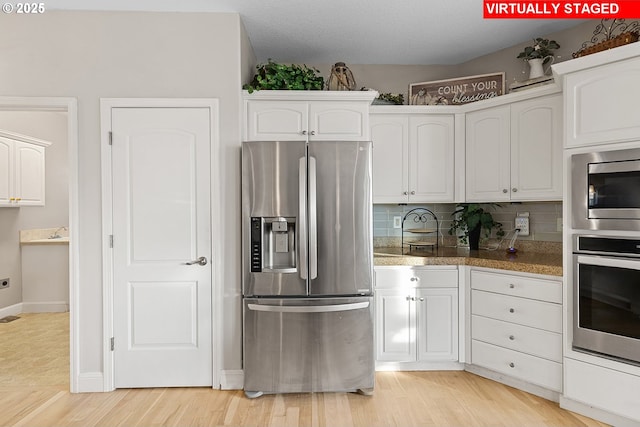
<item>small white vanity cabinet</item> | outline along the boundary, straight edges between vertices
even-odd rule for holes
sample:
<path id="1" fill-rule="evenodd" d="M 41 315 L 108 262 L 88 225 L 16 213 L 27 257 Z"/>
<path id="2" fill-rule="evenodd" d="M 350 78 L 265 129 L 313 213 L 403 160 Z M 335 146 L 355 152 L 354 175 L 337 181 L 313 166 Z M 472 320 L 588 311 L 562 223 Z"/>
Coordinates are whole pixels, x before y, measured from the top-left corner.
<path id="1" fill-rule="evenodd" d="M 398 266 L 376 266 L 375 270 L 376 278 L 375 304 L 376 348 L 376 367 L 380 370 L 451 369 L 463 369 L 458 363 L 458 270 L 456 266 L 430 266 L 420 267 Z"/>
<path id="2" fill-rule="evenodd" d="M 483 202 L 496 201 L 562 200 L 562 94 L 552 94 L 466 113 L 466 200 Z"/>
<path id="3" fill-rule="evenodd" d="M 369 106 L 378 93 L 374 91 L 295 91 L 263 90 L 251 93 L 243 91 L 245 123 L 244 140 L 251 141 L 262 141 L 319 140 L 359 140 L 369 140 Z"/>
<path id="4" fill-rule="evenodd" d="M 471 295 L 471 364 L 501 374 L 556 392 L 562 392 L 562 278 L 555 280 L 547 276 L 518 273 L 508 273 L 498 270 L 472 268 L 470 273 Z"/>
<path id="5" fill-rule="evenodd" d="M 373 107 L 370 119 L 371 131 L 371 139 L 374 145 L 373 164 L 373 203 L 405 203 L 454 202 L 455 154 L 455 114 L 429 114 L 417 107 L 396 107 Z"/>
<path id="6" fill-rule="evenodd" d="M 49 142 L 26 136 L 0 130 L 0 207 L 44 206 L 45 202 L 45 148 L 51 144 Z"/>

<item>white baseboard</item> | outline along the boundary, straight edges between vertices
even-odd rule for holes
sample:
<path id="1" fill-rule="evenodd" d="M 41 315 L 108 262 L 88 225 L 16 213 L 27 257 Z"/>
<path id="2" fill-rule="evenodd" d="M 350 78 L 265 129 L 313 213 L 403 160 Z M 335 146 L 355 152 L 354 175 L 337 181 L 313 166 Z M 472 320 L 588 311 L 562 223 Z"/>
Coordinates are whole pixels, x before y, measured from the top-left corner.
<path id="1" fill-rule="evenodd" d="M 63 301 L 55 301 L 51 302 L 22 302 L 22 313 L 33 313 L 56 312 L 65 312 L 69 311 L 69 304 Z"/>
<path id="2" fill-rule="evenodd" d="M 23 312 L 23 305 L 22 303 L 18 303 L 13 305 L 3 308 L 0 309 L 0 318 L 3 318 L 9 316 L 14 316 L 19 314 Z"/>
<path id="3" fill-rule="evenodd" d="M 77 384 L 77 393 L 104 392 L 104 381 L 102 372 L 88 372 L 79 374 Z"/>
<path id="4" fill-rule="evenodd" d="M 560 395 L 560 402 L 559 400 L 560 407 L 571 411 L 594 419 L 618 427 L 640 427 L 640 421 L 631 419 L 614 414 L 592 406 L 571 399 Z"/>
<path id="5" fill-rule="evenodd" d="M 511 377 L 480 366 L 469 364 L 465 364 L 465 370 L 469 372 L 518 389 L 554 402 L 558 402 L 561 394 L 557 391 L 552 390 L 532 384 L 526 381 Z"/>
<path id="6" fill-rule="evenodd" d="M 378 371 L 449 371 L 457 371 L 464 370 L 465 366 L 461 363 L 452 361 L 444 362 L 391 362 L 377 361 L 375 364 L 375 370 Z"/>
<path id="7" fill-rule="evenodd" d="M 243 389 L 244 385 L 244 374 L 243 370 L 223 370 L 221 373 L 221 381 L 220 388 L 223 390 L 239 390 Z"/>

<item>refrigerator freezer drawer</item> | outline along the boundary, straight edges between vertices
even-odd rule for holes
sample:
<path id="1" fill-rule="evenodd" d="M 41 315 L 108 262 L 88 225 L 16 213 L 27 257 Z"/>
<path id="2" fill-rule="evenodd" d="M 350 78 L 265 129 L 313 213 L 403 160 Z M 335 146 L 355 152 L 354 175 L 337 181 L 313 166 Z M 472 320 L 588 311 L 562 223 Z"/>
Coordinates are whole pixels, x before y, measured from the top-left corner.
<path id="1" fill-rule="evenodd" d="M 354 298 L 244 299 L 244 357 L 245 391 L 270 393 L 372 390 L 374 386 L 374 371 L 372 297 L 352 297 Z"/>

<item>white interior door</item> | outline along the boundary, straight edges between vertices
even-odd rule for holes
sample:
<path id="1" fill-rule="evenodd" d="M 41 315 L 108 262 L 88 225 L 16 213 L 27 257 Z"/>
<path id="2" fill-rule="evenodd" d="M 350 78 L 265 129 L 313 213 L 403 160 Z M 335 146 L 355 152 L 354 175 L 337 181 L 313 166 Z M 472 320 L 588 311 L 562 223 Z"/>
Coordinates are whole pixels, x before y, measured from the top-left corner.
<path id="1" fill-rule="evenodd" d="M 210 152 L 211 132 L 210 113 L 208 108 L 111 108 L 112 150 L 113 242 L 113 317 L 114 339 L 114 384 L 116 388 L 187 386 L 210 386 L 212 382 L 211 250 L 210 209 Z M 201 256 L 208 262 L 195 263 Z"/>

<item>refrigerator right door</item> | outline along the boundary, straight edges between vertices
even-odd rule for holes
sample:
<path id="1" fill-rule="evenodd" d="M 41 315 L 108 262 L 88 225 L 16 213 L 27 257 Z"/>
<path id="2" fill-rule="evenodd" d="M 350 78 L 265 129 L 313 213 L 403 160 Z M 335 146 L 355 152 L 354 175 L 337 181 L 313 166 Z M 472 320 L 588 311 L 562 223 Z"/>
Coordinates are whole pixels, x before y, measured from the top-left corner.
<path id="1" fill-rule="evenodd" d="M 309 262 L 310 296 L 372 295 L 373 286 L 372 185 L 371 171 L 372 155 L 372 143 L 367 141 L 312 141 L 308 145 L 309 226 Z"/>

